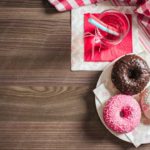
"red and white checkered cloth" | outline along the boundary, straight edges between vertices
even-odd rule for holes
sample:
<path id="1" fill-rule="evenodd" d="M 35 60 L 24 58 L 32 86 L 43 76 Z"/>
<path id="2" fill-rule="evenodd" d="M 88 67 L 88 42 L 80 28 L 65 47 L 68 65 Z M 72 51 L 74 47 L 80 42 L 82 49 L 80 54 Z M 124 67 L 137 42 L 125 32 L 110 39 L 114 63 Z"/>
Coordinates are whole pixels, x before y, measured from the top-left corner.
<path id="1" fill-rule="evenodd" d="M 138 21 L 141 26 L 149 38 L 150 38 L 150 0 L 109 0 L 111 1 L 116 5 L 136 5 L 138 7 L 135 11 L 138 15 Z M 83 6 L 90 4 L 97 3 L 103 1 L 107 1 L 105 0 L 49 0 L 50 3 L 59 11 L 65 11 L 73 9 L 78 7 Z"/>
<path id="2" fill-rule="evenodd" d="M 149 38 L 150 38 L 150 0 L 147 1 L 143 4 L 138 7 L 135 11 L 137 14 L 138 12 L 138 21 L 141 26 Z"/>

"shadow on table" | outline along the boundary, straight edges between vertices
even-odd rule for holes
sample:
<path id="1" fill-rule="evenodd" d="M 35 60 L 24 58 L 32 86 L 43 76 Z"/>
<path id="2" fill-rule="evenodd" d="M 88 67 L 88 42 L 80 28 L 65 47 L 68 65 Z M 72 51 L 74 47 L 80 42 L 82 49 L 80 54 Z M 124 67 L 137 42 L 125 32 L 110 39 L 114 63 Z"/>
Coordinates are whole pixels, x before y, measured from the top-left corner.
<path id="1" fill-rule="evenodd" d="M 55 7 L 51 5 L 48 0 L 41 0 L 42 2 L 42 4 L 45 9 L 45 13 L 50 14 L 51 14 L 59 12 L 54 8 Z"/>
<path id="2" fill-rule="evenodd" d="M 100 120 L 96 111 L 94 95 L 92 92 L 93 91 L 89 91 L 87 95 L 84 98 L 85 101 L 87 106 L 87 112 L 85 120 L 83 125 L 83 129 L 85 132 L 86 138 L 90 141 L 94 141 L 95 144 L 100 143 L 102 147 L 103 143 L 105 145 L 108 143 L 113 146 L 120 149 L 124 150 L 128 149 L 133 148 L 133 145 L 129 143 L 122 141 L 116 137 L 111 134 L 104 126 Z M 95 88 L 93 87 L 91 90 L 92 90 Z"/>

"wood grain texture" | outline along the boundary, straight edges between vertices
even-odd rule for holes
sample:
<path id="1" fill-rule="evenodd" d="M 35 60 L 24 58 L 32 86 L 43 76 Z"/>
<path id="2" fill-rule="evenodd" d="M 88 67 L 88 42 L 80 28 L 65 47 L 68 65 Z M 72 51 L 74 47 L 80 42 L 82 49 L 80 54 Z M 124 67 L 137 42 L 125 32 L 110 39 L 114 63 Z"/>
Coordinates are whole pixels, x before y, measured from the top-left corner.
<path id="1" fill-rule="evenodd" d="M 33 1 L 29 0 L 1 0 L 0 2 L 0 6 L 3 7 L 11 7 L 18 8 L 16 7 L 27 8 L 34 8 L 41 7 L 39 8 L 44 7 L 49 7 L 53 8 L 53 6 L 51 6 L 49 2 L 46 0 L 31 0 Z"/>
<path id="2" fill-rule="evenodd" d="M 121 141 L 109 133 L 104 127 L 100 121 L 95 108 L 94 95 L 92 91 L 95 86 L 100 73 L 101 72 L 70 72 L 70 51 L 71 41 L 70 12 L 59 13 L 45 0 L 0 0 L 0 150 L 73 150 L 125 150 L 127 149 L 131 150 L 135 149 L 131 144 Z M 145 144 L 138 149 L 143 150 L 149 150 L 150 146 Z"/>
<path id="3" fill-rule="evenodd" d="M 96 83 L 97 78 L 94 78 L 99 76 L 99 73 L 93 72 L 84 73 L 72 72 L 70 70 L 70 52 L 71 40 L 70 33 L 71 35 L 70 26 L 70 12 L 61 13 L 47 12 L 44 11 L 48 10 L 43 7 L 39 8 L 14 8 L 10 7 L 5 8 L 3 6 L 0 10 L 0 46 L 0 69 L 1 71 L 0 76 L 0 80 L 3 84 L 7 84 L 11 83 L 14 84 L 27 83 L 36 84 L 40 82 L 45 84 L 65 82 L 66 83 L 89 83 L 89 79 L 95 83 Z"/>
<path id="4" fill-rule="evenodd" d="M 118 141 L 118 139 L 113 137 L 104 129 L 103 128 L 99 122 L 87 122 L 87 124 L 85 124 L 81 122 L 52 122 L 54 123 L 47 122 L 45 123 L 41 122 L 31 123 L 33 122 L 27 123 L 21 122 L 12 122 L 10 123 L 1 123 L 0 128 L 1 133 L 3 133 L 1 136 L 1 145 L 2 145 L 4 149 L 9 149 L 13 150 L 20 149 L 24 149 L 28 150 L 33 149 L 37 149 L 43 150 L 48 149 L 53 150 L 57 149 L 64 150 L 71 150 L 69 149 L 75 150 L 80 149 L 78 150 L 94 149 L 92 150 L 103 149 L 108 149 L 106 150 L 115 149 L 120 149 L 123 145 L 124 149 L 131 148 L 132 146 L 122 142 L 123 141 Z M 99 130 L 100 134 L 96 134 Z M 8 145 L 5 144 L 8 143 Z"/>
<path id="5" fill-rule="evenodd" d="M 10 121 L 8 120 L 15 121 L 82 121 L 87 120 L 86 115 L 87 111 L 89 114 L 90 119 L 95 120 L 95 116 L 97 119 L 97 115 L 95 111 L 94 100 L 94 96 L 92 93 L 91 89 L 95 87 L 90 86 L 86 86 L 82 85 L 78 86 L 71 85 L 67 85 L 63 84 L 65 85 L 49 86 L 33 86 L 22 86 L 18 86 L 0 87 L 0 95 L 2 95 L 0 101 L 0 121 Z"/>

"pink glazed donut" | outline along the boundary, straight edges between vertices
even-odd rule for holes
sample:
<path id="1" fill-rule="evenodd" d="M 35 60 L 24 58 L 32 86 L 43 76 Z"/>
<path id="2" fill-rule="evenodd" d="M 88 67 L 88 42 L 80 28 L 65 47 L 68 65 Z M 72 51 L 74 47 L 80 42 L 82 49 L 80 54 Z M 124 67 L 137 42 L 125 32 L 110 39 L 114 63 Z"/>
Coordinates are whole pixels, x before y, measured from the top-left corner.
<path id="1" fill-rule="evenodd" d="M 118 133 L 127 133 L 131 131 L 136 127 L 139 125 L 141 117 L 141 111 L 140 107 L 138 103 L 132 96 L 123 95 L 119 94 L 121 95 L 117 95 L 109 99 L 106 103 L 103 110 L 103 117 L 106 124 L 108 128 L 109 128 L 114 131 Z"/>

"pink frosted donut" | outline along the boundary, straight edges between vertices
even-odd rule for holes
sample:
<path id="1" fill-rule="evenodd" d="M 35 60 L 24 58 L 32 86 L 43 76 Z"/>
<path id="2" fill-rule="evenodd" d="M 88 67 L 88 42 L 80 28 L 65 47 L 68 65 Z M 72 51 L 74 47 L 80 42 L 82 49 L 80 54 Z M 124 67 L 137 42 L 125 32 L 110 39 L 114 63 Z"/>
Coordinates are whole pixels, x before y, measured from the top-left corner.
<path id="1" fill-rule="evenodd" d="M 141 116 L 141 111 L 140 107 L 138 103 L 132 96 L 123 95 L 119 94 L 121 95 L 117 95 L 111 98 L 107 101 L 105 107 L 104 105 L 103 113 L 103 117 L 105 122 L 108 127 L 109 128 L 114 131 L 118 133 L 126 133 L 131 131 L 136 127 L 137 127 L 140 122 Z"/>
<path id="2" fill-rule="evenodd" d="M 149 120 L 150 118 L 150 87 L 149 87 L 143 91 L 140 96 L 141 96 L 141 107 L 143 112 L 146 118 L 147 117 Z"/>

